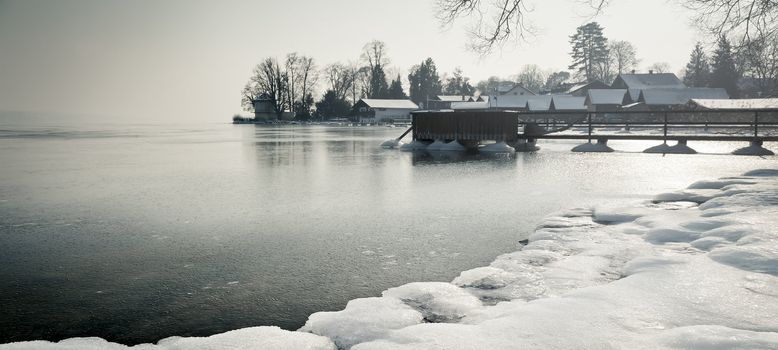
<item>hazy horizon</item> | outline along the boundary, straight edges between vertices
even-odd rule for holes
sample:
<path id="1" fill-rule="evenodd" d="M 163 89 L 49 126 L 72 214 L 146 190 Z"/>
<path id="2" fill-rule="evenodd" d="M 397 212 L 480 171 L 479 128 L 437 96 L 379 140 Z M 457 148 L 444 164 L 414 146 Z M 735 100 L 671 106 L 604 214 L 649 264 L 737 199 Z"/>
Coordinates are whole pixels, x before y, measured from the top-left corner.
<path id="1" fill-rule="evenodd" d="M 222 122 L 240 111 L 240 91 L 255 65 L 265 57 L 283 58 L 287 53 L 296 52 L 313 57 L 320 68 L 330 63 L 356 61 L 364 44 L 375 39 L 385 41 L 391 61 L 388 67 L 389 77 L 400 73 L 405 79 L 410 67 L 428 57 L 434 58 L 440 73 L 449 73 L 459 66 L 473 83 L 493 75 L 507 77 L 517 73 L 523 64 L 536 64 L 548 70 L 568 70 L 570 49 L 569 38 L 576 27 L 590 21 L 589 9 L 576 0 L 555 0 L 532 3 L 528 18 L 538 32 L 525 42 L 509 44 L 488 57 L 482 57 L 466 49 L 465 21 L 443 29 L 435 17 L 433 1 L 400 0 L 389 4 L 348 0 L 336 3 L 299 1 L 262 4 L 250 1 L 137 1 L 131 2 L 84 0 L 62 1 L 0 1 L 0 110 L 9 111 L 54 113 L 58 115 L 97 116 L 112 120 L 147 122 L 192 121 Z M 668 62 L 673 73 L 683 68 L 696 41 L 706 38 L 689 24 L 689 12 L 672 1 L 649 4 L 634 0 L 621 0 L 612 2 L 605 12 L 594 19 L 602 25 L 609 40 L 628 40 L 636 46 L 641 69 L 657 62 Z M 319 98 L 324 85 L 320 84 L 314 97 Z"/>

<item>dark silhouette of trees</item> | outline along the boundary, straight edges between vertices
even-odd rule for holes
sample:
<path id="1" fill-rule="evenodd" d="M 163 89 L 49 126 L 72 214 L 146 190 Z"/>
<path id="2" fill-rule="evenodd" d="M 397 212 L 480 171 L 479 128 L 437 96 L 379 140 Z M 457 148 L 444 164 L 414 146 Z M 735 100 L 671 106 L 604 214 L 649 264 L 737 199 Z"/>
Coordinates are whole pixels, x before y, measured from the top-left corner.
<path id="1" fill-rule="evenodd" d="M 704 51 L 701 43 L 697 42 L 690 56 L 690 61 L 687 63 L 683 80 L 684 84 L 690 87 L 704 87 L 708 85 L 710 77 L 710 67 L 707 56 Z"/>
<path id="2" fill-rule="evenodd" d="M 592 22 L 578 27 L 576 33 L 570 37 L 570 42 L 572 46 L 571 57 L 573 62 L 568 68 L 572 70 L 576 70 L 585 78 L 587 82 L 599 79 L 604 79 L 608 72 L 603 68 L 608 66 L 610 60 L 607 39 L 603 35 L 601 26 L 596 22 Z"/>
<path id="3" fill-rule="evenodd" d="M 736 66 L 730 42 L 726 37 L 721 36 L 718 41 L 718 45 L 713 55 L 712 62 L 712 71 L 709 82 L 709 87 L 725 88 L 730 97 L 735 98 L 739 96 L 739 92 L 738 83 L 740 76 Z"/>
<path id="4" fill-rule="evenodd" d="M 398 74 L 397 78 L 392 81 L 388 89 L 387 95 L 386 97 L 390 99 L 406 99 L 409 97 L 405 93 L 402 84 L 400 75 Z"/>
<path id="5" fill-rule="evenodd" d="M 345 116 L 350 113 L 350 105 L 344 98 L 340 97 L 336 91 L 331 90 L 327 90 L 322 99 L 315 104 L 316 108 L 316 111 L 314 115 L 317 119 L 325 120 Z"/>
<path id="6" fill-rule="evenodd" d="M 446 78 L 443 88 L 443 94 L 448 95 L 471 96 L 475 93 L 475 89 L 470 83 L 468 77 L 464 77 L 463 73 L 460 67 L 456 67 L 454 71 L 451 76 Z"/>
<path id="7" fill-rule="evenodd" d="M 242 99 L 242 106 L 248 111 L 254 111 L 254 102 L 263 97 L 271 98 L 274 109 L 279 119 L 289 104 L 288 95 L 288 78 L 287 74 L 281 67 L 278 61 L 273 58 L 267 58 L 254 68 L 253 73 L 243 90 Z"/>
<path id="8" fill-rule="evenodd" d="M 432 58 L 428 58 L 419 65 L 413 66 L 408 77 L 410 86 L 409 85 L 410 96 L 411 100 L 421 107 L 425 109 L 427 100 L 437 95 L 441 94 L 441 82 L 434 62 Z"/>

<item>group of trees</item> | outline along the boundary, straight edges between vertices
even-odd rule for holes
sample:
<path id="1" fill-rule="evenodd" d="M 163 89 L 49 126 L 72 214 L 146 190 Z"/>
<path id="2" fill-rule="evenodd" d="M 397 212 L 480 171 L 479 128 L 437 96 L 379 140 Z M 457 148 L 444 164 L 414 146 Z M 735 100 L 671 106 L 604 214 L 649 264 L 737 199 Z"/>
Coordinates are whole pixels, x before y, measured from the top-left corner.
<path id="1" fill-rule="evenodd" d="M 280 117 L 286 112 L 290 112 L 298 119 L 327 119 L 348 115 L 352 104 L 362 98 L 385 99 L 410 99 L 422 106 L 426 105 L 426 101 L 440 94 L 459 95 L 474 95 L 476 89 L 470 83 L 469 77 L 465 77 L 461 69 L 457 68 L 452 74 L 441 77 L 432 58 L 428 58 L 411 68 L 408 77 L 410 98 L 405 91 L 402 76 L 398 74 L 388 81 L 386 71 L 390 61 L 388 57 L 386 45 L 380 41 L 373 41 L 363 46 L 363 51 L 358 62 L 349 64 L 337 63 L 329 64 L 319 71 L 313 58 L 295 53 L 289 54 L 283 63 L 273 58 L 267 58 L 255 67 L 252 75 L 243 90 L 242 105 L 246 111 L 253 111 L 254 103 L 259 100 L 272 100 L 275 113 Z M 313 94 L 321 78 L 323 81 L 325 90 L 320 99 L 314 102 Z"/>
<path id="2" fill-rule="evenodd" d="M 603 29 L 596 21 L 577 27 L 576 33 L 570 37 L 572 64 L 568 67 L 580 76 L 582 80 L 589 81 L 599 80 L 607 83 L 611 81 L 619 74 L 628 72 L 635 69 L 639 63 L 635 47 L 629 41 L 613 41 L 609 43 L 603 33 Z"/>
<path id="3" fill-rule="evenodd" d="M 702 43 L 698 42 L 690 55 L 690 60 L 685 67 L 684 82 L 687 86 L 702 87 L 714 87 L 725 88 L 731 97 L 773 97 L 778 96 L 778 43 L 774 40 L 762 40 L 746 42 L 735 48 L 725 36 L 720 36 L 717 41 L 717 45 L 710 59 L 706 53 Z"/>

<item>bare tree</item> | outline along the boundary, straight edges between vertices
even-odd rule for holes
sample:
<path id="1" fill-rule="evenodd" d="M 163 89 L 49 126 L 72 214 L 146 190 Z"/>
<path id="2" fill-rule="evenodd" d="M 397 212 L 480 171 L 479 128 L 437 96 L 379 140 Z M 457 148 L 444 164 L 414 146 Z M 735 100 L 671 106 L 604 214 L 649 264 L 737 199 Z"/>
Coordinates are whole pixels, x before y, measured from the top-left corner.
<path id="1" fill-rule="evenodd" d="M 615 69 L 615 74 L 620 74 L 628 72 L 636 68 L 639 62 L 639 61 L 636 57 L 636 51 L 633 45 L 627 41 L 617 41 L 619 40 L 610 42 L 610 50 L 611 62 Z"/>
<path id="2" fill-rule="evenodd" d="M 302 107 L 306 109 L 309 112 L 312 106 L 308 103 L 309 97 L 318 82 L 319 74 L 313 58 L 305 56 L 301 56 L 299 61 L 297 67 L 299 77 L 302 84 L 301 97 L 300 103 Z"/>
<path id="3" fill-rule="evenodd" d="M 669 73 L 671 69 L 669 64 L 666 62 L 656 62 L 649 66 L 648 69 L 650 72 L 657 73 Z"/>
<path id="4" fill-rule="evenodd" d="M 324 71 L 324 75 L 326 78 L 329 85 L 329 90 L 332 90 L 335 94 L 336 98 L 344 101 L 351 91 L 354 84 L 354 76 L 351 71 L 351 68 L 339 63 L 331 64 L 325 67 Z"/>
<path id="5" fill-rule="evenodd" d="M 747 93 L 761 97 L 773 97 L 778 96 L 778 39 L 775 34 L 767 37 L 753 38 L 747 43 L 742 44 L 738 56 L 742 57 L 745 63 L 743 68 L 745 75 L 749 77 L 752 86 L 746 87 Z"/>
<path id="6" fill-rule="evenodd" d="M 778 33 L 778 1 L 772 0 L 682 0 L 684 6 L 696 12 L 695 21 L 703 28 L 718 36 L 723 35 L 741 36 L 742 42 L 747 43 L 754 39 L 761 37 L 768 37 Z"/>
<path id="7" fill-rule="evenodd" d="M 374 40 L 364 45 L 363 52 L 361 58 L 368 66 L 372 71 L 377 67 L 381 67 L 386 66 L 389 62 L 387 55 L 385 42 Z"/>
<path id="8" fill-rule="evenodd" d="M 449 25 L 463 18 L 470 18 L 473 22 L 468 30 L 471 41 L 469 45 L 471 49 L 483 55 L 490 53 L 495 48 L 511 40 L 524 38 L 525 33 L 533 33 L 532 27 L 525 19 L 525 14 L 531 11 L 527 5 L 533 2 L 530 0 L 436 0 L 437 17 L 442 24 Z M 578 0 L 579 2 L 587 4 L 594 9 L 595 14 L 600 12 L 609 0 Z"/>
<path id="9" fill-rule="evenodd" d="M 515 76 L 513 80 L 530 90 L 537 93 L 542 89 L 547 79 L 549 74 L 539 66 L 534 64 L 528 64 L 521 67 L 519 73 Z"/>
<path id="10" fill-rule="evenodd" d="M 252 75 L 243 90 L 242 97 L 242 104 L 245 109 L 250 111 L 254 109 L 253 104 L 261 97 L 265 97 L 269 98 L 273 101 L 275 113 L 280 117 L 289 104 L 288 97 L 288 78 L 285 71 L 281 67 L 277 60 L 273 58 L 267 58 L 255 67 Z"/>

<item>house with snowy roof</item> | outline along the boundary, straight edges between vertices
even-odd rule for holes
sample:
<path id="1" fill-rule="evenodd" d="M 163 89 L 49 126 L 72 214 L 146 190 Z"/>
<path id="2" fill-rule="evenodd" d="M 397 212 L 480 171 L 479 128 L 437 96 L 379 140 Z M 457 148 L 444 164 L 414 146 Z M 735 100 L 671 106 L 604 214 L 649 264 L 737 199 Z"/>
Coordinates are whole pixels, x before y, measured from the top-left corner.
<path id="1" fill-rule="evenodd" d="M 528 89 L 521 84 L 500 84 L 497 89 L 497 95 L 521 96 L 525 96 L 536 95 L 536 93 Z"/>
<path id="2" fill-rule="evenodd" d="M 688 108 L 694 110 L 742 110 L 747 111 L 751 110 L 772 109 L 778 109 L 778 98 L 750 99 L 699 99 L 695 98 L 690 100 L 687 104 Z"/>
<path id="3" fill-rule="evenodd" d="M 721 88 L 657 88 L 641 90 L 638 101 L 632 104 L 621 107 L 627 110 L 637 110 L 658 111 L 676 109 L 685 109 L 688 102 L 693 99 L 728 99 L 729 97 L 725 89 Z"/>
<path id="4" fill-rule="evenodd" d="M 459 95 L 438 95 L 428 101 L 427 105 L 427 109 L 432 110 L 450 109 L 453 102 L 460 102 L 477 101 L 481 96 Z"/>
<path id="5" fill-rule="evenodd" d="M 586 97 L 563 95 L 554 95 L 550 102 L 549 111 L 586 111 L 587 109 L 585 103 Z"/>
<path id="6" fill-rule="evenodd" d="M 550 110 L 551 101 L 553 97 L 552 95 L 536 95 L 538 96 L 533 96 L 527 100 L 526 108 L 525 109 L 530 112 L 544 112 Z"/>
<path id="7" fill-rule="evenodd" d="M 638 101 L 639 95 L 641 90 L 658 88 L 667 89 L 682 89 L 687 87 L 674 73 L 653 73 L 653 70 L 648 73 L 625 73 L 619 74 L 611 85 L 612 89 L 626 89 L 630 99 L 623 104 L 630 104 Z"/>
<path id="8" fill-rule="evenodd" d="M 588 91 L 592 89 L 608 89 L 612 87 L 604 82 L 597 80 L 576 84 L 572 86 L 563 93 L 567 95 L 578 96 L 583 96 L 583 97 L 587 96 Z"/>
<path id="9" fill-rule="evenodd" d="M 410 100 L 406 99 L 360 99 L 352 108 L 352 116 L 358 118 L 360 123 L 368 123 L 383 122 L 401 119 L 409 119 L 411 112 L 418 109 L 418 106 Z"/>
<path id="10" fill-rule="evenodd" d="M 618 111 L 624 102 L 625 96 L 627 93 L 627 89 L 589 89 L 584 103 L 589 111 L 596 112 L 611 112 Z"/>

